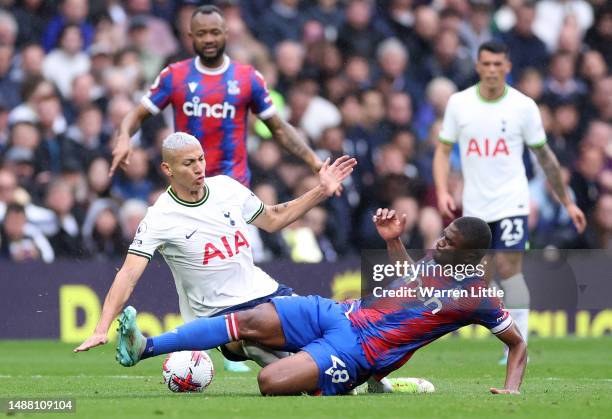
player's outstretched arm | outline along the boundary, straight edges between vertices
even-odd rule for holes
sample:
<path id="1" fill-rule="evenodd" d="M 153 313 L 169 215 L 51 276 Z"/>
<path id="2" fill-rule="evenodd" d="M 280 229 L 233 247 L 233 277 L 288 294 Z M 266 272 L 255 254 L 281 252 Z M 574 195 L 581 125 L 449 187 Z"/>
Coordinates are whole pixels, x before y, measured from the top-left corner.
<path id="1" fill-rule="evenodd" d="M 103 306 L 101 317 L 92 335 L 73 351 L 75 352 L 86 351 L 94 347 L 107 343 L 107 337 L 108 331 L 113 321 L 120 312 L 131 294 L 136 284 L 147 266 L 148 260 L 144 257 L 128 254 L 122 267 L 116 275 L 113 283 L 106 296 Z"/>
<path id="2" fill-rule="evenodd" d="M 400 238 L 404 230 L 406 222 L 406 214 L 402 214 L 399 218 L 394 209 L 393 211 L 386 208 L 378 208 L 372 219 L 376 227 L 378 234 L 385 240 L 389 257 L 392 262 L 402 262 L 414 263 L 412 259 L 407 252 L 405 247 Z"/>
<path id="3" fill-rule="evenodd" d="M 330 159 L 327 159 L 319 171 L 319 185 L 294 200 L 273 206 L 265 206 L 263 212 L 254 220 L 253 224 L 259 228 L 269 232 L 273 232 L 278 231 L 287 226 L 299 218 L 312 208 L 335 194 L 340 187 L 343 180 L 347 178 L 352 172 L 354 167 L 357 163 L 355 159 L 345 155 L 337 159 L 330 165 Z"/>
<path id="4" fill-rule="evenodd" d="M 527 346 L 514 323 L 510 328 L 496 336 L 509 347 L 505 385 L 503 389 L 491 388 L 490 391 L 494 394 L 520 394 L 520 386 L 522 381 L 527 360 Z"/>
<path id="5" fill-rule="evenodd" d="M 114 137 L 114 145 L 112 153 L 113 158 L 109 172 L 109 177 L 113 176 L 118 166 L 125 170 L 126 166 L 129 165 L 129 160 L 132 150 L 130 142 L 131 137 L 140 127 L 145 118 L 149 116 L 150 112 L 141 104 L 138 104 L 135 108 L 128 113 L 123 119 Z"/>
<path id="6" fill-rule="evenodd" d="M 455 211 L 456 207 L 454 200 L 450 193 L 448 191 L 448 180 L 450 168 L 450 156 L 453 146 L 453 145 L 439 141 L 434 154 L 433 163 L 433 176 L 437 194 L 438 208 L 441 214 L 447 218 L 454 218 L 453 212 Z"/>
<path id="7" fill-rule="evenodd" d="M 292 125 L 282 119 L 277 114 L 263 121 L 272 133 L 274 140 L 289 152 L 301 158 L 314 172 L 318 172 L 321 168 L 323 163 L 298 132 Z"/>
<path id="8" fill-rule="evenodd" d="M 530 148 L 536 156 L 538 161 L 542 167 L 549 183 L 560 202 L 565 206 L 578 232 L 582 233 L 586 227 L 586 218 L 584 214 L 576 204 L 572 200 L 566 189 L 562 176 L 559 162 L 546 142 L 543 146 Z"/>

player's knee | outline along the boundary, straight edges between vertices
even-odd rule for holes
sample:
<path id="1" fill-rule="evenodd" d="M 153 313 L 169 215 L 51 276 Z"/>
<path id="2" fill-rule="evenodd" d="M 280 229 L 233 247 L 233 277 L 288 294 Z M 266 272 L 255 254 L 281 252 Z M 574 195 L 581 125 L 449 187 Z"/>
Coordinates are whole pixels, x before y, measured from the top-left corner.
<path id="1" fill-rule="evenodd" d="M 273 372 L 271 368 L 266 367 L 260 370 L 258 374 L 257 379 L 260 391 L 262 395 L 273 395 L 278 394 L 278 383 L 274 376 Z"/>

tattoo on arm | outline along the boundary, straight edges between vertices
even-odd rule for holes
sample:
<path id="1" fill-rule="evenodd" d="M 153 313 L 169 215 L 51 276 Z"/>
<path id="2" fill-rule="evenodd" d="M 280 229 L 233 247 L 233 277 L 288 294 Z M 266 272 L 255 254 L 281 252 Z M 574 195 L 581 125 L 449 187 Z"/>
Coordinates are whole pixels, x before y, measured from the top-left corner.
<path id="1" fill-rule="evenodd" d="M 271 207 L 272 211 L 277 214 L 281 211 L 281 209 L 283 210 L 289 207 L 289 202 L 286 202 L 282 204 L 278 204 Z M 298 199 L 299 199 L 299 197 L 294 200 L 294 201 Z"/>
<path id="2" fill-rule="evenodd" d="M 289 204 L 289 202 L 286 202 L 282 204 L 278 204 L 271 207 L 272 211 L 277 214 L 282 210 L 280 209 L 284 209 L 288 208 Z"/>
<path id="3" fill-rule="evenodd" d="M 283 145 L 294 154 L 298 156 L 304 157 L 308 155 L 311 151 L 310 149 L 302 138 L 298 133 L 296 129 L 286 122 L 283 122 L 284 140 Z"/>
<path id="4" fill-rule="evenodd" d="M 558 198 L 564 205 L 568 200 L 567 192 L 563 182 L 560 165 L 556 157 L 548 145 L 549 144 L 545 144 L 541 147 L 531 149 L 535 154 L 539 163 L 543 169 L 547 179 Z"/>
<path id="5" fill-rule="evenodd" d="M 286 149 L 293 154 L 302 158 L 308 162 L 310 156 L 313 152 L 302 137 L 299 134 L 296 129 L 287 122 L 279 118 L 270 118 L 270 123 L 272 126 L 270 128 L 274 135 L 274 139 Z"/>

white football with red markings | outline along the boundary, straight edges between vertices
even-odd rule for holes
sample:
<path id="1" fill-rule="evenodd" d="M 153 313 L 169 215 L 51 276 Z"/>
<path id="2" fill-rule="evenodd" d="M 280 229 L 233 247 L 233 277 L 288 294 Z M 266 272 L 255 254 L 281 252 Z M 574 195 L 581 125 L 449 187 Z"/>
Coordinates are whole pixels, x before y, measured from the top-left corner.
<path id="1" fill-rule="evenodd" d="M 212 382 L 214 375 L 214 368 L 212 360 L 206 352 L 202 351 L 183 351 L 171 353 L 167 356 L 162 366 L 162 371 L 164 382 L 172 392 L 202 392 Z"/>

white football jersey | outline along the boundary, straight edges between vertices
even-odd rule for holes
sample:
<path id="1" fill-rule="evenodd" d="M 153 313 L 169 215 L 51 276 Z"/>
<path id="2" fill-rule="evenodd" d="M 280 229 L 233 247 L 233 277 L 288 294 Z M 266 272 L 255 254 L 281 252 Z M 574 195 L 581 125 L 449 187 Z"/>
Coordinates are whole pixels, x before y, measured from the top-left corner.
<path id="1" fill-rule="evenodd" d="M 452 95 L 446 109 L 440 136 L 442 142 L 453 144 L 458 142 L 461 155 L 462 171 L 464 179 L 463 204 L 463 215 L 478 217 L 488 222 L 493 222 L 511 216 L 527 215 L 529 211 L 529 200 L 528 183 L 522 158 L 525 144 L 531 147 L 542 147 L 547 141 L 538 107 L 533 100 L 508 85 L 502 97 L 493 101 L 487 101 L 481 97 L 477 85 Z"/>
<path id="2" fill-rule="evenodd" d="M 199 317 L 208 317 L 226 308 L 268 295 L 278 290 L 278 283 L 262 270 L 254 265 L 247 225 L 263 212 L 265 206 L 251 191 L 230 177 L 222 175 L 205 179 L 205 196 L 198 202 L 182 201 L 169 187 L 148 210 L 127 252 L 151 259 L 156 249 L 160 252 L 169 266 L 174 278 L 179 300 L 181 314 L 185 322 Z"/>

